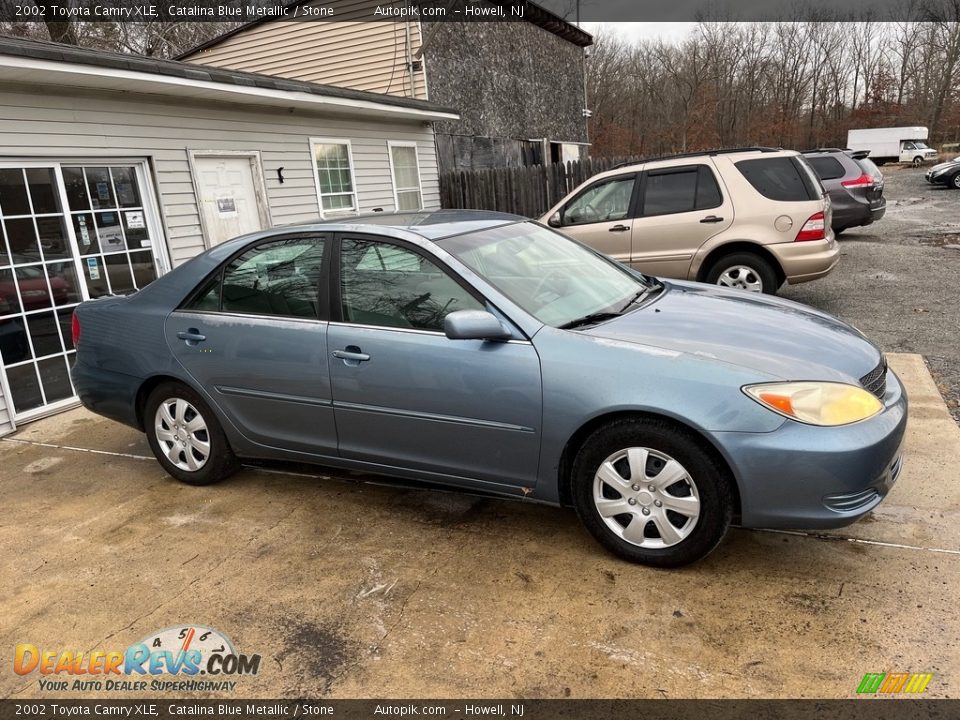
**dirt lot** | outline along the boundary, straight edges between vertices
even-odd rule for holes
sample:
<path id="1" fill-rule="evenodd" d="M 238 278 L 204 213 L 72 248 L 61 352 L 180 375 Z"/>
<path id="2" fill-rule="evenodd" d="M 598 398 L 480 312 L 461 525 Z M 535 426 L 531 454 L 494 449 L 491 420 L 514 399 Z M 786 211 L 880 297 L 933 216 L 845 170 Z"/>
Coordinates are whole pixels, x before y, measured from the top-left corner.
<path id="1" fill-rule="evenodd" d="M 503 698 L 852 697 L 864 672 L 933 672 L 927 697 L 956 697 L 960 686 L 960 621 L 955 610 L 960 574 L 960 488 L 952 459 L 960 458 L 960 435 L 918 355 L 890 356 L 912 399 L 904 472 L 885 503 L 860 523 L 830 536 L 735 530 L 708 560 L 680 571 L 659 571 L 621 562 L 605 553 L 578 524 L 572 512 L 527 504 L 322 477 L 293 476 L 248 469 L 223 484 L 198 489 L 173 482 L 150 456 L 142 435 L 79 409 L 37 422 L 0 441 L 0 491 L 7 521 L 0 526 L 0 646 L 8 656 L 0 666 L 0 697 L 53 699 L 59 697 L 373 697 Z M 11 661 L 16 643 L 33 643 L 43 650 L 120 651 L 162 629 L 196 623 L 211 626 L 231 636 L 239 652 L 263 656 L 259 675 L 236 678 L 234 689 L 215 692 L 41 690 L 42 674 L 15 675 Z"/>
<path id="2" fill-rule="evenodd" d="M 843 256 L 839 265 L 828 278 L 782 290 L 781 295 L 827 311 L 855 325 L 887 351 L 919 353 L 924 356 L 955 419 L 960 423 L 960 192 L 926 184 L 922 170 L 884 166 L 886 196 L 888 203 L 887 215 L 874 225 L 848 231 L 841 236 Z"/>

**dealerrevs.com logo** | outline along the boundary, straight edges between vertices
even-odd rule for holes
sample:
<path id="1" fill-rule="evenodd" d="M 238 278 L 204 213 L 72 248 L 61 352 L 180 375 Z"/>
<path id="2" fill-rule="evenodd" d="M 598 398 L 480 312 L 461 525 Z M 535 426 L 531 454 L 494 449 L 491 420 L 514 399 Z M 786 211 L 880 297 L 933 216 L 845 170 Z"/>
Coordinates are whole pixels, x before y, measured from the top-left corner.
<path id="1" fill-rule="evenodd" d="M 39 689 L 43 691 L 175 691 L 233 691 L 237 683 L 232 677 L 255 675 L 259 672 L 261 656 L 238 653 L 229 637 L 214 628 L 201 625 L 185 624 L 158 631 L 120 651 L 83 651 L 43 649 L 31 643 L 17 644 L 14 655 L 14 672 L 23 676 L 39 672 Z"/>

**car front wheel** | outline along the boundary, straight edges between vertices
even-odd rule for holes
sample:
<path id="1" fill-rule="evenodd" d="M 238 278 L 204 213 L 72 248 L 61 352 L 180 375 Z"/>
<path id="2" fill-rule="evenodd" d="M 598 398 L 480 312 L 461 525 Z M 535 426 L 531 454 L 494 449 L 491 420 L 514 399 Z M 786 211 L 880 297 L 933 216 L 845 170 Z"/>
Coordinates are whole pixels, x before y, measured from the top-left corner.
<path id="1" fill-rule="evenodd" d="M 706 275 L 706 282 L 732 288 L 747 290 L 752 292 L 774 294 L 779 286 L 776 273 L 770 263 L 756 253 L 748 252 L 737 252 L 720 258 L 713 263 Z"/>
<path id="2" fill-rule="evenodd" d="M 238 466 L 236 458 L 213 412 L 198 394 L 184 385 L 172 382 L 159 385 L 150 395 L 144 408 L 144 421 L 149 444 L 156 458 L 168 473 L 184 483 L 200 486 L 215 483 L 234 473 Z"/>
<path id="3" fill-rule="evenodd" d="M 724 536 L 732 520 L 733 498 L 729 476 L 693 436 L 667 423 L 655 420 L 637 419 L 616 421 L 597 430 L 586 441 L 575 459 L 572 471 L 572 495 L 578 516 L 592 535 L 610 551 L 629 561 L 660 567 L 678 567 L 703 558 L 717 546 Z"/>
<path id="4" fill-rule="evenodd" d="M 960 189 L 960 173 L 955 173 L 951 178 L 950 183 L 950 187 L 956 189 Z"/>

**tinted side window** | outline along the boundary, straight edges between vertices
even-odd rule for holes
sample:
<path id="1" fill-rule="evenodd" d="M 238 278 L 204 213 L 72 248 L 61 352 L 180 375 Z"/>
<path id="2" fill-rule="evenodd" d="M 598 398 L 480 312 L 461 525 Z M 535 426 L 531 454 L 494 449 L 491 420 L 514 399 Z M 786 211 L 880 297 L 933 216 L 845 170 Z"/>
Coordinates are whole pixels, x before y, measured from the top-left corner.
<path id="1" fill-rule="evenodd" d="M 694 168 L 682 171 L 655 173 L 648 174 L 645 184 L 643 206 L 643 214 L 647 216 L 668 214 L 693 211 L 695 205 L 698 173 Z"/>
<path id="2" fill-rule="evenodd" d="M 298 238 L 264 243 L 239 256 L 224 268 L 222 275 L 208 282 L 191 304 L 190 309 L 276 316 L 283 317 L 318 318 L 321 274 L 326 241 L 318 238 Z"/>
<path id="3" fill-rule="evenodd" d="M 696 209 L 700 210 L 719 207 L 723 202 L 722 194 L 713 172 L 707 165 L 701 165 L 698 169 L 698 179 L 696 203 Z"/>
<path id="4" fill-rule="evenodd" d="M 828 180 L 835 179 L 845 176 L 845 171 L 843 165 L 833 157 L 808 157 L 807 161 L 814 169 L 821 180 Z"/>
<path id="5" fill-rule="evenodd" d="M 561 212 L 563 225 L 577 225 L 598 222 L 621 220 L 628 217 L 630 206 L 637 175 L 632 174 L 600 182 L 588 188 L 567 205 Z"/>
<path id="6" fill-rule="evenodd" d="M 344 322 L 387 327 L 413 328 L 442 331 L 444 319 L 450 312 L 467 309 L 483 310 L 482 304 L 435 264 L 412 250 L 387 243 L 375 241 L 344 239 L 341 245 L 341 299 Z"/>
<path id="7" fill-rule="evenodd" d="M 735 165 L 752 186 L 763 196 L 773 200 L 784 201 L 805 201 L 819 198 L 819 195 L 812 186 L 812 180 L 806 176 L 799 163 L 794 163 L 792 157 L 777 157 L 743 160 L 735 163 Z"/>
<path id="8" fill-rule="evenodd" d="M 643 214 L 649 216 L 686 212 L 719 207 L 723 201 L 721 192 L 713 173 L 708 166 L 702 165 L 677 170 L 648 173 L 644 191 Z"/>

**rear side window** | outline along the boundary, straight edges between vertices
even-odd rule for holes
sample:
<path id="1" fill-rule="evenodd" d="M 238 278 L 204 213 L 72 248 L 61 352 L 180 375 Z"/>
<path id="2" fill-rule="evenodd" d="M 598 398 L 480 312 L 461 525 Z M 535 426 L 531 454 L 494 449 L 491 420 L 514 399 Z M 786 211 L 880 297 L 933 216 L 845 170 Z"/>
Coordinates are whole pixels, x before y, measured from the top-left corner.
<path id="1" fill-rule="evenodd" d="M 774 157 L 743 160 L 735 163 L 737 168 L 754 188 L 763 196 L 776 201 L 806 201 L 818 199 L 822 196 L 819 189 L 815 184 L 815 175 L 802 165 L 802 161 L 795 157 Z"/>
<path id="2" fill-rule="evenodd" d="M 645 182 L 643 202 L 643 216 L 652 216 L 687 212 L 718 207 L 722 204 L 722 195 L 712 171 L 707 166 L 702 165 L 694 167 L 648 173 Z"/>
<path id="3" fill-rule="evenodd" d="M 824 157 L 808 157 L 807 161 L 813 168 L 821 180 L 830 180 L 839 178 L 845 176 L 845 171 L 843 166 L 838 160 L 833 157 L 826 156 Z"/>

